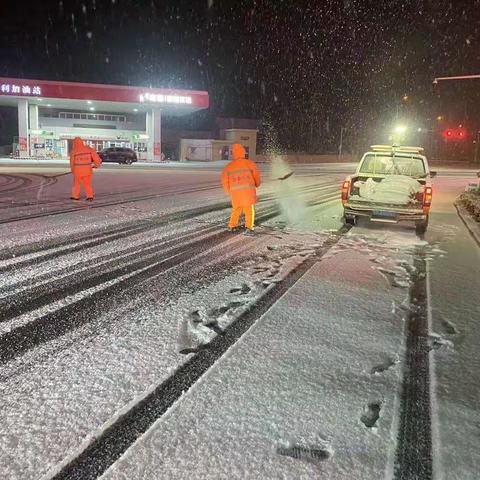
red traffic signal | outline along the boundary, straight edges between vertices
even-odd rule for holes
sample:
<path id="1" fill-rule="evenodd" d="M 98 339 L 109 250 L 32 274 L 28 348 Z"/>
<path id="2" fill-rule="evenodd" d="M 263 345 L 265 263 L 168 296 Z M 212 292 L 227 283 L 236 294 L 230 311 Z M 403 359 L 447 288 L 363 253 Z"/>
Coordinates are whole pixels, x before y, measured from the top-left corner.
<path id="1" fill-rule="evenodd" d="M 456 139 L 461 140 L 465 139 L 466 135 L 466 134 L 465 130 L 456 130 L 448 129 L 443 132 L 444 139 Z"/>

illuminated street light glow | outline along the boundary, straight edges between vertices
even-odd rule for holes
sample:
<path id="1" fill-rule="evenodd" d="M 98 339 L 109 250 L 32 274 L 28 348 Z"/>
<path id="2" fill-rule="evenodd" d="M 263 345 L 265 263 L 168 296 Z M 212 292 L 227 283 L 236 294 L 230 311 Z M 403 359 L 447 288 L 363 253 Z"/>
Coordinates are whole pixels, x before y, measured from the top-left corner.
<path id="1" fill-rule="evenodd" d="M 399 134 L 403 134 L 407 131 L 407 127 L 404 125 L 397 125 L 394 130 L 395 133 Z"/>

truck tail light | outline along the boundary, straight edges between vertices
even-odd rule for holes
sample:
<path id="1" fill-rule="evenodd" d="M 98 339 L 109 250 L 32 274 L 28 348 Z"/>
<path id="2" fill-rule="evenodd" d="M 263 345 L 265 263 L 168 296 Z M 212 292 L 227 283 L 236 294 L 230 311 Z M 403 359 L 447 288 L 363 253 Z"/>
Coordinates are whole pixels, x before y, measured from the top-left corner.
<path id="1" fill-rule="evenodd" d="M 430 207 L 431 205 L 433 192 L 432 187 L 428 186 L 425 186 L 424 189 L 423 202 L 423 206 L 426 207 Z"/>
<path id="2" fill-rule="evenodd" d="M 349 180 L 347 180 L 343 182 L 341 192 L 341 196 L 342 202 L 344 205 L 347 201 L 349 196 L 351 183 Z"/>

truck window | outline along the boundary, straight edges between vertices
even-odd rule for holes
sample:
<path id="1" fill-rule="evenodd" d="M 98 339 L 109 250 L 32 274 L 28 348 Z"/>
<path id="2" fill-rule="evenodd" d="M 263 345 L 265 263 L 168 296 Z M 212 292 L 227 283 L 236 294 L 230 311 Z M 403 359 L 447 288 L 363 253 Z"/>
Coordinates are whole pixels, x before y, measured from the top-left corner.
<path id="1" fill-rule="evenodd" d="M 363 173 L 375 175 L 403 175 L 415 177 L 425 175 L 425 166 L 422 158 L 413 156 L 397 155 L 396 156 L 368 154 L 364 159 L 360 168 L 360 173 Z"/>

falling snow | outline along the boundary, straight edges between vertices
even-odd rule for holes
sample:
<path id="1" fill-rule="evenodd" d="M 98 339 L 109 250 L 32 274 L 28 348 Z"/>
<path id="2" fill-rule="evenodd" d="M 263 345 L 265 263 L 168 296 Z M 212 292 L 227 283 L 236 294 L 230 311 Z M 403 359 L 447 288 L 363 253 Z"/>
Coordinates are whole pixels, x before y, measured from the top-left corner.
<path id="1" fill-rule="evenodd" d="M 50 0 L 42 2 L 28 28 L 12 28 L 1 44 L 17 46 L 0 65 L 0 75 L 49 78 L 209 90 L 213 116 L 232 116 L 264 120 L 267 114 L 278 132 L 283 149 L 325 154 L 337 150 L 340 131 L 344 130 L 343 149 L 358 154 L 373 140 L 386 141 L 386 127 L 404 117 L 415 124 L 428 125 L 444 110 L 445 101 L 452 105 L 452 118 L 472 122 L 472 129 L 480 129 L 479 115 L 475 106 L 480 100 L 480 90 L 469 84 L 453 87 L 458 97 L 452 101 L 446 88 L 431 88 L 434 76 L 475 72 L 478 65 L 479 32 L 475 22 L 480 6 L 477 0 L 460 5 L 446 4 L 445 8 L 421 2 L 400 2 L 392 13 L 392 4 L 368 5 L 354 0 L 315 2 L 308 5 L 282 0 L 223 2 L 211 0 L 185 3 L 172 0 L 143 2 L 141 9 L 135 0 L 101 2 L 86 0 L 79 3 Z M 22 23 L 11 10 L 3 21 L 14 26 Z M 411 92 L 411 101 L 407 104 L 401 100 L 405 91 Z M 428 138 L 421 137 L 413 141 L 428 143 Z M 72 51 L 76 61 L 67 61 Z"/>

